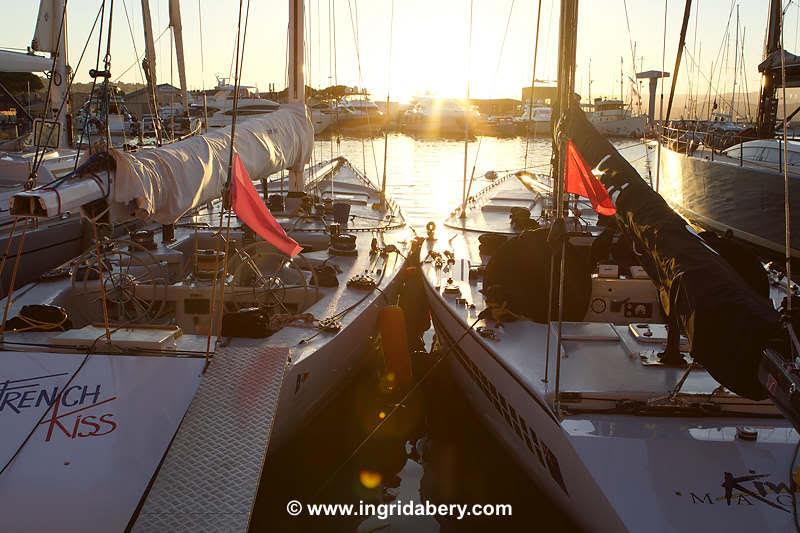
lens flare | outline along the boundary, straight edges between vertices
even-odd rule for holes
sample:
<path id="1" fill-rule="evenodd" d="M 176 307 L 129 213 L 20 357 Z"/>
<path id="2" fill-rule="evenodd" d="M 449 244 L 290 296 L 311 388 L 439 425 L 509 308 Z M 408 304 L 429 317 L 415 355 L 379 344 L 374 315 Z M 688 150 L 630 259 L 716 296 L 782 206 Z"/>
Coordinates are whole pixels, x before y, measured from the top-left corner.
<path id="1" fill-rule="evenodd" d="M 359 478 L 360 482 L 365 488 L 372 489 L 377 488 L 380 484 L 382 480 L 382 477 L 380 473 L 372 470 L 362 469 L 359 473 Z"/>

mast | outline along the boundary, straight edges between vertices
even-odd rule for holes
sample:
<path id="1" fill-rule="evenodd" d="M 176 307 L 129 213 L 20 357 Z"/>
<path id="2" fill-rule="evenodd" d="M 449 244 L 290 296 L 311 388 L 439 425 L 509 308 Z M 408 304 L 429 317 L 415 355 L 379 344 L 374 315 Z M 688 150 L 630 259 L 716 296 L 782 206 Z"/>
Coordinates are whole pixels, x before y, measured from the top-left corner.
<path id="1" fill-rule="evenodd" d="M 69 97 L 67 90 L 72 70 L 68 67 L 67 46 L 66 0 L 41 0 L 37 20 L 34 36 L 30 48 L 36 51 L 47 52 L 55 59 L 53 73 L 53 83 L 49 84 L 48 100 L 50 107 L 46 111 L 48 118 L 60 123 L 60 132 L 58 142 L 58 147 L 69 147 L 71 143 L 70 121 Z"/>
<path id="2" fill-rule="evenodd" d="M 179 0 L 170 0 L 169 7 L 169 16 L 174 38 L 177 64 L 181 89 L 181 94 L 184 111 L 188 113 L 189 109 L 188 94 L 186 79 L 183 40 L 180 7 Z"/>
<path id="3" fill-rule="evenodd" d="M 773 69 L 765 69 L 762 74 L 762 78 L 756 127 L 757 132 L 760 137 L 771 138 L 774 134 L 774 130 L 777 113 L 777 102 L 776 89 Z M 780 49 L 781 19 L 781 0 L 770 0 L 770 4 L 764 54 L 764 60 L 772 53 Z"/>
<path id="4" fill-rule="evenodd" d="M 565 162 L 567 131 L 561 131 L 554 135 L 552 140 L 553 150 L 553 192 L 554 220 L 547 240 L 560 241 L 560 264 L 557 268 L 553 257 L 550 262 L 550 280 L 551 288 L 548 300 L 548 325 L 552 320 L 553 297 L 557 298 L 555 318 L 557 322 L 555 345 L 556 356 L 555 385 L 555 411 L 559 409 L 560 380 L 563 304 L 564 300 L 566 228 L 564 219 L 565 211 Z M 558 47 L 557 102 L 558 109 L 552 120 L 565 124 L 575 105 L 574 91 L 575 87 L 576 57 L 578 17 L 578 0 L 561 0 Z M 559 271 L 557 297 L 554 293 L 553 283 L 555 269 Z M 548 328 L 546 355 L 549 362 L 550 352 L 550 328 Z"/>
<path id="5" fill-rule="evenodd" d="M 592 104 L 591 91 L 592 80 L 591 77 L 591 57 L 589 58 L 588 69 L 588 94 L 587 98 L 590 105 Z"/>
<path id="6" fill-rule="evenodd" d="M 150 14 L 149 0 L 141 0 L 143 22 L 145 42 L 145 57 L 142 64 L 147 84 L 148 100 L 150 109 L 153 114 L 153 125 L 157 144 L 161 145 L 162 141 L 161 120 L 160 122 L 157 94 L 156 61 L 156 57 L 152 27 L 151 12 Z"/>
<path id="7" fill-rule="evenodd" d="M 305 84 L 303 68 L 304 60 L 304 7 L 303 0 L 289 0 L 289 81 L 287 90 L 289 103 L 305 104 Z M 304 191 L 304 182 L 303 163 L 289 169 L 289 193 L 300 193 Z"/>
<path id="8" fill-rule="evenodd" d="M 624 103 L 623 83 L 624 75 L 624 63 L 623 58 L 624 57 L 620 56 L 620 101 Z"/>

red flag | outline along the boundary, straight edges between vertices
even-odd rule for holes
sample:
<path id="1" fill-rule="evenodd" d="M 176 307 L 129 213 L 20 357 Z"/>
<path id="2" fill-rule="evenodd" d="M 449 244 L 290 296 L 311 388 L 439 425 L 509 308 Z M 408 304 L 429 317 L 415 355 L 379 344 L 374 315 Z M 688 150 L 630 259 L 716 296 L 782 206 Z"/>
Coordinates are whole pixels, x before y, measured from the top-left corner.
<path id="1" fill-rule="evenodd" d="M 584 160 L 571 140 L 567 140 L 566 148 L 565 191 L 590 199 L 593 208 L 597 213 L 608 216 L 616 215 L 616 209 L 605 187 L 594 175 L 588 165 Z"/>
<path id="2" fill-rule="evenodd" d="M 274 246 L 281 252 L 291 257 L 296 256 L 303 248 L 295 241 L 289 237 L 267 208 L 254 186 L 238 154 L 234 154 L 230 194 L 232 207 L 238 218 L 263 239 Z"/>

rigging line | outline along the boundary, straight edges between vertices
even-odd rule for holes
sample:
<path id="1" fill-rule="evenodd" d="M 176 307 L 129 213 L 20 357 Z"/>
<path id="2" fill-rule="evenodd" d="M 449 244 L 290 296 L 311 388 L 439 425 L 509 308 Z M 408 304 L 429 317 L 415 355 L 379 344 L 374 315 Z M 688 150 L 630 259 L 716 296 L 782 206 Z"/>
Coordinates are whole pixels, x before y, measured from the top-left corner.
<path id="1" fill-rule="evenodd" d="M 411 387 L 405 395 L 398 401 L 393 406 L 390 410 L 355 448 L 351 454 L 346 458 L 320 486 L 312 496 L 312 500 L 318 498 L 330 484 L 341 472 L 358 454 L 364 447 L 397 411 L 400 407 L 405 406 L 408 400 L 430 377 L 443 360 L 457 348 L 459 343 L 464 339 L 481 319 L 480 317 L 473 322 L 469 326 L 459 338 L 445 350 L 442 354 Z"/>
<path id="2" fill-rule="evenodd" d="M 709 82 L 710 87 L 712 83 L 712 79 L 707 76 L 702 69 L 698 61 L 693 57 L 691 53 L 688 49 L 684 49 L 684 52 L 689 60 L 697 67 L 697 71 L 699 75 Z M 715 93 L 715 99 L 719 99 L 719 106 L 727 105 L 730 101 L 722 95 L 718 93 Z M 706 93 L 709 99 L 712 92 L 710 88 Z M 712 66 L 712 72 L 715 70 Z M 718 84 L 716 87 L 719 88 Z"/>
<path id="3" fill-rule="evenodd" d="M 11 247 L 12 243 L 13 243 L 16 229 L 19 219 L 19 217 L 13 217 L 13 221 L 7 240 L 6 248 L 0 261 L 0 273 L 5 272 L 5 268 Z M 0 325 L 0 337 L 2 337 L 2 333 L 4 329 Z"/>
<path id="4" fill-rule="evenodd" d="M 542 6 L 542 0 L 538 0 L 538 5 L 536 22 L 533 63 L 532 69 L 530 93 L 528 107 L 528 112 L 526 134 L 527 132 L 524 157 L 524 167 L 527 168 L 528 164 L 528 159 L 531 131 L 531 123 L 533 119 L 534 92 L 535 88 L 536 75 L 540 29 L 541 10 Z"/>
<path id="5" fill-rule="evenodd" d="M 685 46 L 686 33 L 691 12 L 692 0 L 685 0 L 685 9 L 680 34 L 674 69 L 670 91 L 666 115 L 663 122 L 669 122 L 676 87 L 683 53 Z"/>
<path id="6" fill-rule="evenodd" d="M 635 75 L 636 72 L 635 52 L 629 18 L 629 14 L 627 6 L 627 0 L 623 0 L 623 4 L 624 8 L 629 44 L 632 60 L 632 69 Z"/>
<path id="7" fill-rule="evenodd" d="M 29 218 L 25 218 L 25 220 L 20 238 L 20 241 L 17 247 L 15 261 L 12 270 L 11 278 L 9 284 L 9 291 L 6 297 L 6 301 L 3 314 L 2 321 L 0 325 L 0 335 L 5 332 L 8 315 L 13 301 L 13 295 L 16 283 L 16 279 L 21 258 L 24 247 L 30 220 Z"/>
<path id="8" fill-rule="evenodd" d="M 51 91 L 55 75 L 56 64 L 60 54 L 66 54 L 67 50 L 61 50 L 61 44 L 65 26 L 66 26 L 67 6 L 68 2 L 65 0 L 61 16 L 56 44 L 56 48 L 52 60 L 51 74 L 48 80 L 48 89 L 44 109 L 46 114 L 50 108 L 51 98 Z M 41 146 L 42 136 L 46 130 L 43 123 L 36 141 L 36 147 L 31 172 L 29 179 L 35 184 L 35 176 L 46 152 L 46 148 Z M 62 79 L 60 83 L 67 81 Z"/>
<path id="9" fill-rule="evenodd" d="M 394 14 L 394 0 L 391 0 L 389 34 L 389 41 L 387 61 L 387 74 L 386 87 L 387 91 L 386 104 L 384 119 L 384 148 L 383 171 L 383 177 L 381 187 L 381 206 L 385 208 L 386 202 L 387 170 L 388 154 L 388 117 L 390 109 L 391 66 L 393 42 Z"/>
<path id="10" fill-rule="evenodd" d="M 791 251 L 790 206 L 789 202 L 790 198 L 788 163 L 788 153 L 786 107 L 786 84 L 784 42 L 784 12 L 781 8 L 780 18 L 781 62 L 781 79 L 783 115 L 782 125 L 783 133 L 783 158 L 784 192 L 785 240 L 785 251 L 786 287 L 787 296 L 786 301 L 786 307 L 790 320 L 792 315 L 792 305 L 793 295 L 791 291 Z M 800 440 L 795 447 L 789 471 L 789 486 L 794 485 L 795 466 L 800 448 Z M 794 490 L 792 491 L 792 514 L 796 532 L 800 530 L 800 523 L 798 519 L 797 498 Z"/>
<path id="11" fill-rule="evenodd" d="M 224 312 L 224 300 L 230 242 L 231 215 L 230 210 L 230 188 L 235 150 L 235 137 L 238 114 L 238 104 L 241 85 L 241 67 L 243 67 L 245 43 L 249 18 L 250 0 L 247 1 L 244 29 L 243 34 L 241 26 L 243 5 L 243 0 L 239 0 L 239 10 L 237 26 L 234 91 L 230 139 L 230 146 L 227 179 L 224 187 L 223 200 L 220 211 L 220 221 L 219 230 L 221 234 L 224 216 L 227 210 L 226 235 L 224 239 L 223 273 L 220 290 L 220 299 L 221 313 Z M 219 269 L 219 256 L 217 255 L 215 262 L 215 270 L 212 282 L 210 302 L 211 309 L 213 314 L 206 343 L 204 373 L 210 364 L 211 338 L 216 329 L 221 328 L 221 315 L 219 324 L 215 324 L 216 313 L 214 311 L 217 281 Z"/>
<path id="12" fill-rule="evenodd" d="M 719 96 L 719 89 L 722 73 L 721 60 L 723 51 L 727 49 L 726 44 L 729 37 L 731 20 L 732 22 L 733 9 L 735 6 L 735 0 L 731 0 L 731 4 L 729 14 L 722 40 L 715 59 L 712 64 L 711 81 L 713 83 L 715 69 L 719 68 L 717 75 L 717 84 L 714 86 L 715 96 Z"/>
<path id="13" fill-rule="evenodd" d="M 88 132 L 87 145 L 91 146 L 91 133 L 89 117 L 90 118 L 92 103 L 97 100 L 95 98 L 96 82 L 97 78 L 93 76 L 89 99 L 87 103 L 87 111 L 85 115 L 84 123 L 76 150 L 75 165 L 74 163 L 73 172 L 77 171 L 78 163 L 80 158 L 81 148 L 83 144 L 84 135 Z M 102 0 L 100 9 L 101 15 L 101 20 L 100 29 L 98 35 L 98 42 L 96 55 L 95 70 L 99 70 L 101 49 L 102 49 L 102 42 L 104 27 L 105 12 L 106 0 Z"/>
<path id="14" fill-rule="evenodd" d="M 105 141 L 108 146 L 111 146 L 110 131 L 108 123 L 109 99 L 109 78 L 104 77 L 101 87 L 101 99 L 100 112 L 103 116 L 102 123 L 105 129 Z M 114 0 L 110 0 L 109 8 L 108 25 L 106 41 L 106 51 L 103 61 L 104 71 L 110 72 L 111 58 L 110 52 L 113 23 Z"/>
<path id="15" fill-rule="evenodd" d="M 79 71 L 82 62 L 89 43 L 97 25 L 97 23 L 100 18 L 101 10 L 99 9 L 92 26 L 89 34 L 85 42 L 77 63 L 73 72 L 69 79 L 65 93 L 69 96 L 75 77 L 75 72 Z M 67 98 L 62 101 L 58 112 L 59 116 L 70 99 Z"/>
<path id="16" fill-rule="evenodd" d="M 467 118 L 466 109 L 463 110 L 464 129 L 464 145 L 463 168 L 462 193 L 462 200 L 460 218 L 466 218 L 467 188 L 468 152 L 469 130 L 469 123 Z M 466 105 L 469 105 L 470 95 L 470 67 L 472 38 L 473 16 L 473 0 L 469 0 L 469 12 L 466 51 Z"/>
<path id="17" fill-rule="evenodd" d="M 656 170 L 655 191 L 659 192 L 660 178 L 661 158 L 662 144 L 664 127 L 663 112 L 664 82 L 662 78 L 660 90 L 660 105 L 659 114 L 658 137 L 659 141 L 657 145 L 657 155 Z M 664 0 L 664 7 L 663 37 L 662 48 L 662 60 L 661 71 L 664 72 L 665 68 L 666 42 L 667 15 L 668 11 L 668 0 Z"/>
<path id="18" fill-rule="evenodd" d="M 359 85 L 363 85 L 363 79 L 360 56 L 360 48 L 358 27 L 357 0 L 356 1 L 355 16 L 351 0 L 348 0 L 348 9 L 353 39 L 357 62 L 357 66 Z M 362 160 L 363 172 L 367 175 L 366 158 L 366 151 L 364 139 L 362 135 L 361 139 L 362 153 Z M 367 128 L 367 133 L 372 139 L 372 131 L 369 114 L 366 114 Z M 375 161 L 376 178 L 377 176 L 377 162 Z M 374 141 L 373 144 L 373 159 L 375 155 L 374 150 Z"/>
<path id="19" fill-rule="evenodd" d="M 143 84 L 146 83 L 142 68 L 138 60 L 139 56 L 131 22 L 126 4 L 126 0 L 122 0 L 127 23 L 131 40 L 133 46 L 134 54 L 137 59 L 136 65 L 137 65 L 140 78 Z M 150 99 L 146 99 L 148 109 L 151 115 L 155 114 L 157 118 L 157 110 L 153 110 Z M 117 79 L 122 77 L 120 75 Z M 124 127 L 123 129 L 123 136 L 124 134 Z"/>
<path id="20" fill-rule="evenodd" d="M 363 77 L 360 56 L 360 28 L 358 12 L 358 0 L 353 0 L 356 7 L 352 8 L 351 0 L 348 0 L 348 5 L 351 10 L 351 26 L 353 30 L 358 66 L 358 70 L 359 84 L 363 86 L 364 82 Z M 368 110 L 366 113 L 367 131 L 370 138 L 370 142 L 376 181 L 378 177 L 378 171 L 377 160 L 374 142 L 373 127 Z M 362 136 L 362 156 L 364 168 L 364 174 L 367 175 L 365 156 L 364 140 Z"/>
<path id="21" fill-rule="evenodd" d="M 119 82 L 122 77 L 126 74 L 132 69 L 138 65 L 140 68 L 139 70 L 141 71 L 141 62 L 142 56 L 136 55 L 136 60 L 123 70 L 113 81 L 115 83 Z M 159 42 L 163 36 L 170 28 L 168 25 L 154 40 L 154 44 Z"/>
<path id="22" fill-rule="evenodd" d="M 785 250 L 786 290 L 787 296 L 786 300 L 787 311 L 791 317 L 792 309 L 792 300 L 791 281 L 792 277 L 791 264 L 791 222 L 790 199 L 790 187 L 787 132 L 788 124 L 786 119 L 782 120 L 783 140 L 783 163 L 784 185 L 784 206 L 785 228 Z M 783 117 L 787 117 L 787 111 L 785 61 L 784 44 L 783 40 L 784 36 L 784 19 L 783 10 L 781 10 L 780 19 L 781 53 L 781 80 Z"/>
<path id="23" fill-rule="evenodd" d="M 506 41 L 515 3 L 515 0 L 512 0 L 510 6 L 509 12 L 501 45 L 495 70 L 495 73 L 492 84 L 492 93 L 495 90 L 502 61 L 502 58 Z M 470 179 L 467 186 L 466 196 L 468 199 L 474 177 L 480 150 L 482 145 L 483 137 L 479 137 L 473 162 L 472 170 L 470 175 Z M 469 104 L 469 96 L 468 98 L 468 106 Z"/>

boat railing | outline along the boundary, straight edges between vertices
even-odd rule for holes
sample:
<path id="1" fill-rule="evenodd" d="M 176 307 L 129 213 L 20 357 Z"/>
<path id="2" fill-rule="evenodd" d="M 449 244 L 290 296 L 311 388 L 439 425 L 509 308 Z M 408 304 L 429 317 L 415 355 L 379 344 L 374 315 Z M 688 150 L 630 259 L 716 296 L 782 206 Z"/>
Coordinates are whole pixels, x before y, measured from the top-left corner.
<path id="1" fill-rule="evenodd" d="M 735 159 L 740 167 L 745 165 L 780 171 L 783 167 L 784 152 L 781 138 L 774 138 L 778 143 L 778 160 L 773 160 L 760 159 L 768 153 L 763 150 L 756 158 L 750 157 L 744 158 L 744 150 L 738 150 L 738 156 L 731 157 L 724 153 L 727 150 L 748 141 L 765 140 L 764 136 L 759 136 L 752 127 L 748 127 L 740 129 L 730 129 L 712 122 L 688 126 L 667 126 L 657 127 L 655 133 L 656 140 L 669 149 L 689 156 L 701 154 L 712 161 L 723 158 L 727 163 Z M 790 157 L 790 166 L 796 165 L 794 158 Z M 792 135 L 788 140 L 797 140 Z M 789 170 L 794 174 L 800 171 Z"/>

